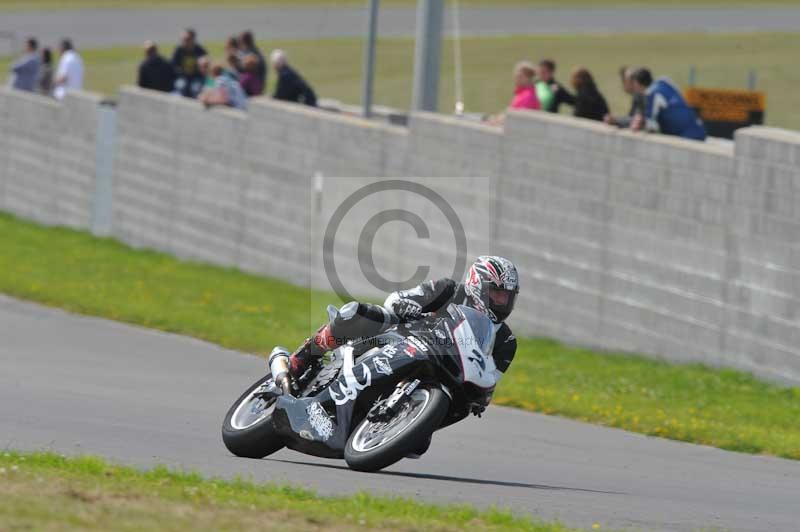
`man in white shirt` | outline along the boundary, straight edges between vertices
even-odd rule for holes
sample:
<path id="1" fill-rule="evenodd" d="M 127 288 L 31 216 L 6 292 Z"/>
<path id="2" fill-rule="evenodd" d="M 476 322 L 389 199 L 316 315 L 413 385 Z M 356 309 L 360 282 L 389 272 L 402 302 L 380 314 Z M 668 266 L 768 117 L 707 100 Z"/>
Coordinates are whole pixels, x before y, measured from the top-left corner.
<path id="1" fill-rule="evenodd" d="M 74 90 L 81 90 L 83 86 L 84 68 L 82 59 L 75 50 L 70 39 L 63 39 L 60 46 L 61 54 L 58 66 L 56 71 L 54 95 L 56 99 L 62 100 L 67 92 Z"/>

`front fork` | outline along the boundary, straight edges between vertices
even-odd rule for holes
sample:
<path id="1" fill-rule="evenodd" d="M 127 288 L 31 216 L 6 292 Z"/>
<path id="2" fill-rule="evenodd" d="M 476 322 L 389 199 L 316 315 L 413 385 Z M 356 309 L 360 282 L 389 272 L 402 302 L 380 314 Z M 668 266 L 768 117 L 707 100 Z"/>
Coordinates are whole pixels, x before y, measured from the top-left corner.
<path id="1" fill-rule="evenodd" d="M 408 402 L 411 395 L 421 382 L 418 378 L 410 381 L 400 381 L 392 394 L 386 400 L 380 401 L 371 408 L 367 415 L 367 419 L 372 422 L 384 422 L 388 421 L 398 414 L 404 404 Z"/>

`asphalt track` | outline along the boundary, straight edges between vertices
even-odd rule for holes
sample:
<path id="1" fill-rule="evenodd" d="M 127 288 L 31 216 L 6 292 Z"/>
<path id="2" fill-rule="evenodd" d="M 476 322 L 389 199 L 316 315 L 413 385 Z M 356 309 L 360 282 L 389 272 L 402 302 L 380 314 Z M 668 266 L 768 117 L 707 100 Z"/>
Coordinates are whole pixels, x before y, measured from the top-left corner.
<path id="1" fill-rule="evenodd" d="M 741 454 L 653 438 L 577 422 L 502 408 L 490 408 L 482 419 L 472 418 L 436 434 L 430 451 L 420 460 L 405 460 L 382 473 L 368 474 L 347 471 L 343 461 L 318 459 L 285 450 L 261 461 L 235 458 L 226 451 L 220 440 L 220 419 L 236 396 L 265 370 L 262 360 L 191 339 L 93 318 L 82 317 L 0 296 L 0 448 L 98 454 L 119 462 L 142 466 L 161 464 L 228 477 L 239 474 L 260 481 L 288 481 L 313 488 L 324 494 L 344 494 L 359 490 L 411 497 L 422 500 L 508 506 L 516 511 L 586 529 L 596 522 L 608 527 L 642 530 L 797 530 L 800 522 L 800 462 Z"/>
<path id="2" fill-rule="evenodd" d="M 0 12 L 0 40 L 9 41 L 1 32 L 14 32 L 18 48 L 26 35 L 36 35 L 43 43 L 52 45 L 62 36 L 71 36 L 79 49 L 120 45 L 139 45 L 146 39 L 153 39 L 169 47 L 178 40 L 180 29 L 189 26 L 196 28 L 201 41 L 221 40 L 244 29 L 253 29 L 263 46 L 268 48 L 270 39 L 310 39 L 334 37 L 356 37 L 364 35 L 367 27 L 367 10 L 360 7 L 336 7 L 333 1 L 330 7 L 282 7 L 207 9 L 87 9 L 44 11 Z M 504 7 L 468 7 L 461 10 L 461 30 L 463 35 L 544 34 L 645 32 L 706 32 L 796 31 L 800 23 L 800 7 L 706 8 L 634 7 L 562 8 Z M 381 7 L 378 32 L 383 36 L 410 36 L 415 32 L 415 9 L 411 7 Z M 452 21 L 448 14 L 445 23 L 449 29 Z"/>

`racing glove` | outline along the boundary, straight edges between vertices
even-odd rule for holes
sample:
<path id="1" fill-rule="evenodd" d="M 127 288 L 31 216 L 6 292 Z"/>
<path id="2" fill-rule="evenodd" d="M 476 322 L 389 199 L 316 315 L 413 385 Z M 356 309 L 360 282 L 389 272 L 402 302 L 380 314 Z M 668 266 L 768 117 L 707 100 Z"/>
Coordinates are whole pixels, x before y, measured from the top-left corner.
<path id="1" fill-rule="evenodd" d="M 393 303 L 392 309 L 396 316 L 405 321 L 411 321 L 421 319 L 423 316 L 421 305 L 416 301 L 409 299 L 399 299 Z"/>

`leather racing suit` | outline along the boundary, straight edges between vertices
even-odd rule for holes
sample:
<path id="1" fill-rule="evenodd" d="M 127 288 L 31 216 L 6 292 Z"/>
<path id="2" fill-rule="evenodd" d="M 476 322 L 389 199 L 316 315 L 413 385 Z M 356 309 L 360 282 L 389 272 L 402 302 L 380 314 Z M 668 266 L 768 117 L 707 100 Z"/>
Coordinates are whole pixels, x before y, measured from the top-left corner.
<path id="1" fill-rule="evenodd" d="M 341 307 L 329 323 L 321 327 L 314 336 L 306 340 L 302 346 L 293 353 L 290 359 L 291 374 L 300 375 L 311 359 L 320 357 L 326 352 L 354 339 L 376 336 L 395 324 L 417 320 L 446 307 L 451 303 L 468 305 L 463 285 L 447 277 L 436 280 L 429 280 L 411 289 L 394 292 L 388 296 L 383 306 L 366 303 L 350 302 Z M 498 371 L 504 373 L 510 365 L 516 352 L 517 342 L 508 325 L 502 322 L 495 324 L 495 341 L 492 356 Z M 485 407 L 491 399 L 491 392 L 479 402 Z"/>

